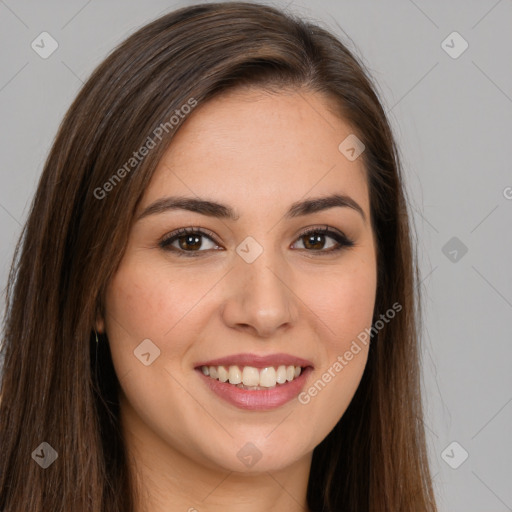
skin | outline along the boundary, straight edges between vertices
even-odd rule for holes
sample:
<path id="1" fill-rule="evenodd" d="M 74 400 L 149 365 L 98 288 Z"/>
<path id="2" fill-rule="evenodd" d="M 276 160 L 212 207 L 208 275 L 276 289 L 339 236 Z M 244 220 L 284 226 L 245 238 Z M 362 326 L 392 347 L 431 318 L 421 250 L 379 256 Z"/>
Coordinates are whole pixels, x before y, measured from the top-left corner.
<path id="1" fill-rule="evenodd" d="M 305 389 L 318 380 L 348 349 L 359 333 L 371 326 L 376 290 L 376 248 L 370 222 L 369 197 L 364 166 L 361 157 L 351 163 L 338 149 L 338 144 L 354 131 L 344 121 L 329 111 L 326 97 L 307 91 L 282 91 L 274 93 L 251 89 L 231 91 L 194 109 L 164 155 L 142 199 L 136 218 L 150 203 L 169 195 L 197 196 L 228 205 L 238 212 L 239 220 L 220 219 L 184 210 L 172 210 L 144 217 L 134 223 L 122 262 L 106 292 L 106 316 L 97 320 L 97 331 L 107 332 L 116 373 L 120 381 L 122 426 L 133 471 L 137 473 L 140 492 L 137 511 L 304 511 L 312 451 L 324 439 L 345 412 L 359 384 L 367 359 L 368 347 L 361 344 L 361 351 L 305 406 L 295 399 L 272 411 L 243 411 L 213 394 L 194 369 L 195 363 L 242 352 L 265 355 L 284 352 L 310 360 L 315 365 Z M 216 241 L 203 236 L 199 257 L 186 258 L 159 247 L 158 241 L 180 227 L 206 228 L 216 235 Z M 284 214 L 293 202 L 335 193 L 348 195 L 362 207 L 367 221 L 353 208 L 336 207 L 286 220 Z M 306 228 L 326 225 L 345 234 L 355 245 L 330 254 L 326 251 L 338 243 L 328 235 L 315 251 L 300 234 Z M 263 254 L 249 264 L 235 252 L 238 245 L 249 235 L 263 247 Z M 143 339 L 149 339 L 160 349 L 160 356 L 147 367 L 133 353 Z M 261 459 L 250 468 L 241 462 L 236 453 L 249 441 L 261 452 Z"/>

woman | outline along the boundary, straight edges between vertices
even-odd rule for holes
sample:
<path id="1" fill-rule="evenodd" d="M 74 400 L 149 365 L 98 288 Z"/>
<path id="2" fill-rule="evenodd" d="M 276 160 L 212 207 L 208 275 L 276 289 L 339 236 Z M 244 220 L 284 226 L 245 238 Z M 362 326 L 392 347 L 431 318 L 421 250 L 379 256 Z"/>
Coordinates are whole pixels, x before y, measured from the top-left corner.
<path id="1" fill-rule="evenodd" d="M 166 14 L 129 37 L 94 72 L 67 113 L 48 158 L 15 257 L 9 283 L 3 351 L 5 358 L 0 409 L 1 450 L 0 508 L 5 511 L 166 511 L 183 510 L 435 511 L 423 431 L 418 362 L 419 303 L 415 286 L 417 271 L 398 156 L 390 128 L 366 71 L 341 42 L 323 29 L 262 5 L 235 2 L 198 5 Z"/>

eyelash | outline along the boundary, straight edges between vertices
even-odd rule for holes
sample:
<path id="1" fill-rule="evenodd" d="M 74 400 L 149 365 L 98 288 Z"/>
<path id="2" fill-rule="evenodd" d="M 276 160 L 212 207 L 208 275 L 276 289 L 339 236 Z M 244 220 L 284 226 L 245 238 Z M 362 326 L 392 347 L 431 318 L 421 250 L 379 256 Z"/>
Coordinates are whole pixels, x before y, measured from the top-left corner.
<path id="1" fill-rule="evenodd" d="M 180 257 L 199 257 L 202 253 L 210 251 L 208 250 L 186 251 L 182 249 L 171 246 L 174 241 L 186 235 L 196 234 L 205 236 L 217 245 L 219 245 L 215 239 L 215 235 L 210 231 L 202 228 L 190 227 L 185 228 L 181 228 L 171 233 L 158 243 L 159 247 L 164 250 L 173 252 Z M 323 227 L 315 227 L 306 229 L 298 236 L 297 240 L 309 235 L 316 234 L 326 235 L 332 238 L 338 243 L 338 247 L 332 248 L 325 250 L 322 249 L 318 250 L 298 249 L 304 251 L 316 253 L 320 255 L 330 254 L 341 250 L 345 248 L 349 248 L 354 246 L 355 242 L 340 232 L 331 229 L 327 226 Z"/>

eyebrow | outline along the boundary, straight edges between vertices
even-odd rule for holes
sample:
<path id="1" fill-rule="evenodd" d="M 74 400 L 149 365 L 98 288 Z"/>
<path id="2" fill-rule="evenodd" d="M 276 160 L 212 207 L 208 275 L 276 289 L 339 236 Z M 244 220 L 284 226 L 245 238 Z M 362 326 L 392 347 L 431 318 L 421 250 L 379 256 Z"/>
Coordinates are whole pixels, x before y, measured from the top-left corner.
<path id="1" fill-rule="evenodd" d="M 157 200 L 144 209 L 137 219 L 140 220 L 148 216 L 162 213 L 173 210 L 186 210 L 212 217 L 231 220 L 235 221 L 239 219 L 239 214 L 233 209 L 226 205 L 200 198 L 169 196 Z M 347 207 L 357 211 L 366 223 L 366 216 L 361 206 L 353 199 L 349 196 L 340 194 L 331 195 L 313 198 L 293 203 L 285 214 L 285 218 L 293 218 L 318 212 L 335 207 Z"/>

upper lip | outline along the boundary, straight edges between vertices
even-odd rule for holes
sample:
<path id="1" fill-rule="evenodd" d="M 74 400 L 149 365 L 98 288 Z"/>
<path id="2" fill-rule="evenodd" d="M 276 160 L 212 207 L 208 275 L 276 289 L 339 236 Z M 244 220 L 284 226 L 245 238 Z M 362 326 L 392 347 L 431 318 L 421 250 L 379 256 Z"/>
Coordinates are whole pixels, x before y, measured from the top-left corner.
<path id="1" fill-rule="evenodd" d="M 311 361 L 289 354 L 281 353 L 265 355 L 259 355 L 247 353 L 240 353 L 198 363 L 194 367 L 211 366 L 249 366 L 257 368 L 274 367 L 283 365 L 287 366 L 291 365 L 304 367 L 313 366 Z"/>

